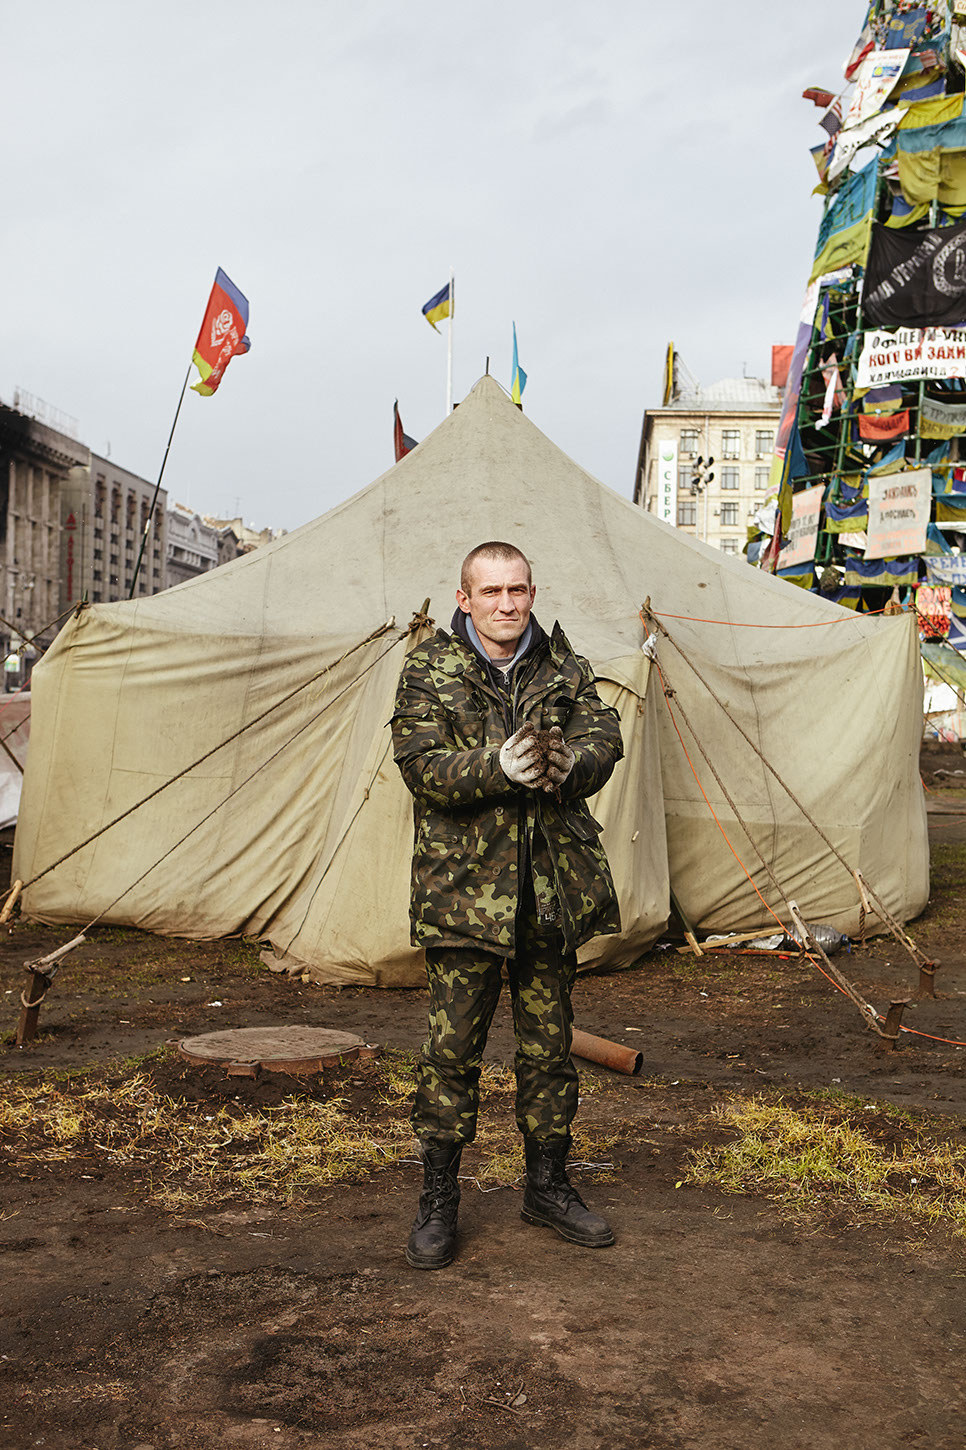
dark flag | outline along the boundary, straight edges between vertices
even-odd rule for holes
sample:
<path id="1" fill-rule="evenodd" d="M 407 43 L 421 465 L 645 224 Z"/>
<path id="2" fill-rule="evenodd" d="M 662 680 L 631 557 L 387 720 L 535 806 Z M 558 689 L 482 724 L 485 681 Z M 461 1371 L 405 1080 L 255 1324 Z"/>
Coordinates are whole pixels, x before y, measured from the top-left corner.
<path id="1" fill-rule="evenodd" d="M 398 408 L 398 400 L 394 400 L 394 426 L 393 430 L 394 440 L 395 459 L 397 463 L 409 452 L 417 446 L 417 441 L 404 433 Z"/>
<path id="2" fill-rule="evenodd" d="M 873 224 L 863 292 L 863 321 L 882 327 L 950 327 L 966 323 L 966 221 L 954 226 L 913 231 L 892 229 L 878 223 Z"/>
<path id="3" fill-rule="evenodd" d="M 841 104 L 840 100 L 835 100 L 832 106 L 820 120 L 819 124 L 832 138 L 842 129 L 842 117 Z"/>

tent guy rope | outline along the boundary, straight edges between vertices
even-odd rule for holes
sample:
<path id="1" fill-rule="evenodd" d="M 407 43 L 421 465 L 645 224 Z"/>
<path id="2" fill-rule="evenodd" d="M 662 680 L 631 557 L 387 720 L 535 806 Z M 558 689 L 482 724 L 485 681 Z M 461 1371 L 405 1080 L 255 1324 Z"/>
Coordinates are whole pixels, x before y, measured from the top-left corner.
<path id="1" fill-rule="evenodd" d="M 395 626 L 395 618 L 391 619 L 344 652 L 342 656 L 309 677 L 160 785 L 24 882 L 23 887 L 27 889 L 125 819 L 141 808 L 266 718 L 326 675 L 356 652 L 384 635 Z M 340 698 L 344 691 L 323 706 L 323 710 Z M 346 691 L 357 681 L 353 680 L 345 687 Z M 403 638 L 410 632 L 408 628 L 401 633 Z"/>
<path id="2" fill-rule="evenodd" d="M 888 1025 L 886 1018 L 861 997 L 853 985 L 834 966 L 811 935 L 796 908 L 793 914 L 790 910 L 790 915 L 830 968 L 831 974 L 825 970 L 806 948 L 802 951 L 805 957 L 830 984 L 853 1001 L 870 1027 L 885 1041 L 895 1042 L 900 1032 L 956 1047 L 966 1047 L 966 1040 L 951 1039 L 929 1033 L 898 1023 L 896 1034 L 880 1029 L 879 1022 Z M 785 926 L 762 895 L 753 879 L 735 849 L 702 786 L 675 720 L 669 700 L 676 697 L 675 692 L 667 685 L 659 664 L 655 659 L 670 717 L 697 785 L 726 843 L 764 906 L 784 932 Z M 678 701 L 678 707 L 702 753 L 745 833 L 757 851 L 758 849 L 745 824 L 727 794 Z M 786 901 L 789 908 L 796 906 L 792 901 Z M 785 901 L 783 890 L 778 886 L 779 893 Z M 765 870 L 771 873 L 765 862 Z"/>
<path id="3" fill-rule="evenodd" d="M 641 620 L 649 630 L 658 632 L 669 642 L 758 758 L 809 823 L 829 850 L 858 885 L 855 868 L 850 865 L 822 828 L 730 711 L 725 703 L 670 633 L 645 603 L 640 612 Z M 872 886 L 863 879 L 862 885 L 874 904 L 877 913 L 911 957 L 917 968 L 928 972 L 935 968 L 935 962 L 928 961 L 898 924 Z"/>
<path id="4" fill-rule="evenodd" d="M 353 687 L 372 669 L 396 647 L 400 640 L 396 638 L 388 649 L 384 651 L 340 691 L 327 702 L 272 753 L 175 842 L 134 881 L 87 924 L 85 932 L 98 923 L 131 891 L 231 800 L 300 736 Z M 369 798 L 367 789 L 365 798 Z"/>
<path id="5" fill-rule="evenodd" d="M 82 932 L 51 956 L 24 964 L 25 970 L 32 974 L 30 1001 L 24 993 L 21 999 L 22 1013 L 16 1036 L 17 1045 L 21 1046 L 35 1035 L 39 1010 L 52 982 L 53 974 L 48 965 L 85 941 L 87 932 L 101 921 L 119 902 L 247 785 L 329 709 L 409 636 L 433 624 L 428 615 L 428 598 L 406 628 L 397 633 L 388 648 L 382 651 L 339 691 L 328 700 L 266 759 L 174 843 L 85 926 Z M 163 790 L 312 684 L 363 647 L 387 634 L 396 624 L 392 616 L 386 623 L 353 646 L 340 657 L 284 696 L 203 756 L 28 881 L 15 883 L 0 914 L 0 920 L 7 919 L 20 892 L 159 794 Z M 381 754 L 361 801 L 332 854 L 333 859 L 370 794 L 389 749 L 388 744 Z M 331 859 L 316 886 L 316 892 L 331 864 Z"/>
<path id="6" fill-rule="evenodd" d="M 763 854 L 705 749 L 674 690 L 670 687 L 656 657 L 654 663 L 661 680 L 664 698 L 673 725 L 697 785 L 725 841 L 765 908 L 785 933 L 785 925 L 765 898 L 736 851 L 701 783 L 674 716 L 674 708 L 679 712 L 718 786 L 778 894 L 788 910 L 790 918 L 800 923 L 797 907 L 788 898 Z M 828 969 L 822 973 L 848 997 L 858 1009 L 869 1027 L 880 1036 L 885 1036 L 879 1026 L 879 1014 L 858 992 L 854 986 L 832 963 L 806 927 L 807 941 L 815 947 Z M 673 698 L 676 703 L 673 709 L 671 704 Z"/>

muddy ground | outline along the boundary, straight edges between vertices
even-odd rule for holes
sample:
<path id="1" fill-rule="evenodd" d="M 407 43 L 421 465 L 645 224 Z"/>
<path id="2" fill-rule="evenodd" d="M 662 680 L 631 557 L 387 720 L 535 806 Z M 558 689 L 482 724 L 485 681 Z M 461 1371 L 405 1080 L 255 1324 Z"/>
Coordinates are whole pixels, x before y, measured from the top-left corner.
<path id="1" fill-rule="evenodd" d="M 586 1197 L 611 1218 L 619 1240 L 612 1250 L 584 1252 L 519 1221 L 520 1186 L 483 1191 L 472 1182 L 480 1157 L 467 1156 L 458 1261 L 441 1273 L 413 1272 L 401 1257 L 418 1187 L 416 1164 L 394 1163 L 360 1181 L 315 1188 L 291 1207 L 236 1193 L 177 1210 L 155 1203 L 151 1174 L 112 1163 L 93 1139 L 61 1161 L 25 1161 L 10 1133 L 0 1147 L 0 1443 L 9 1450 L 226 1450 L 230 1447 L 414 1447 L 607 1450 L 782 1450 L 919 1446 L 960 1450 L 966 1439 L 966 1241 L 951 1226 L 839 1204 L 794 1216 L 761 1189 L 740 1195 L 688 1182 L 689 1154 L 728 1135 L 711 1113 L 716 1104 L 760 1094 L 796 1103 L 833 1101 L 883 1134 L 941 1130 L 952 1144 L 965 1142 L 964 1047 L 905 1034 L 896 1052 L 881 1053 L 855 1008 L 799 957 L 722 954 L 699 961 L 670 947 L 650 954 L 634 971 L 580 977 L 575 998 L 578 1025 L 644 1051 L 642 1078 L 586 1069 L 582 1120 L 613 1138 L 609 1172 L 580 1174 Z M 5 1044 L 0 1059 L 0 1099 L 25 1081 L 37 1095 L 61 1073 L 108 1064 L 119 1080 L 137 1070 L 190 1111 L 272 1109 L 295 1093 L 343 1101 L 360 1122 L 386 1122 L 379 1063 L 349 1065 L 307 1082 L 265 1077 L 253 1082 L 186 1067 L 163 1044 L 215 1028 L 292 1022 L 348 1029 L 393 1051 L 414 1050 L 422 1034 L 423 993 L 315 988 L 265 971 L 250 943 L 189 944 L 104 928 L 68 958 L 41 1013 L 42 1036 L 24 1052 Z M 940 959 L 936 997 L 908 1008 L 905 1022 L 932 1037 L 966 1040 L 966 786 L 959 750 L 924 756 L 934 867 L 932 902 L 912 931 L 925 952 Z M 892 940 L 880 938 L 835 959 L 878 1009 L 915 991 L 918 974 Z M 0 947 L 1 1029 L 14 1028 L 24 963 L 73 934 L 19 923 Z M 513 1056 L 509 1013 L 501 1003 L 488 1053 L 494 1063 Z M 487 1111 L 510 1116 L 511 1096 L 497 1092 Z"/>

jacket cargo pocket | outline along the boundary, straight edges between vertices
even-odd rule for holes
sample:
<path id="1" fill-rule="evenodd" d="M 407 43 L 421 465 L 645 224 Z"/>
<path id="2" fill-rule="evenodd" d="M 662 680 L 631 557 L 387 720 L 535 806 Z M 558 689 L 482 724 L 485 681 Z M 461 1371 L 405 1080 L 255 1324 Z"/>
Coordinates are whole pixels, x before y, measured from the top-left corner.
<path id="1" fill-rule="evenodd" d="M 603 829 L 600 823 L 588 812 L 567 814 L 563 819 L 563 828 L 568 831 L 578 840 L 592 842 L 598 839 Z"/>

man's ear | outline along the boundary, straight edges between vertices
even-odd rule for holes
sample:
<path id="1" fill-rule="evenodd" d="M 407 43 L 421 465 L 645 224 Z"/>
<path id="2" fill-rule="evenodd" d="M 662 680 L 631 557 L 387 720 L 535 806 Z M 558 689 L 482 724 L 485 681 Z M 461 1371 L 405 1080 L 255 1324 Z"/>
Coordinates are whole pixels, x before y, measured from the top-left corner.
<path id="1" fill-rule="evenodd" d="M 470 613 L 470 601 L 469 596 L 459 587 L 456 591 L 456 597 L 458 605 L 462 612 L 466 613 Z"/>

